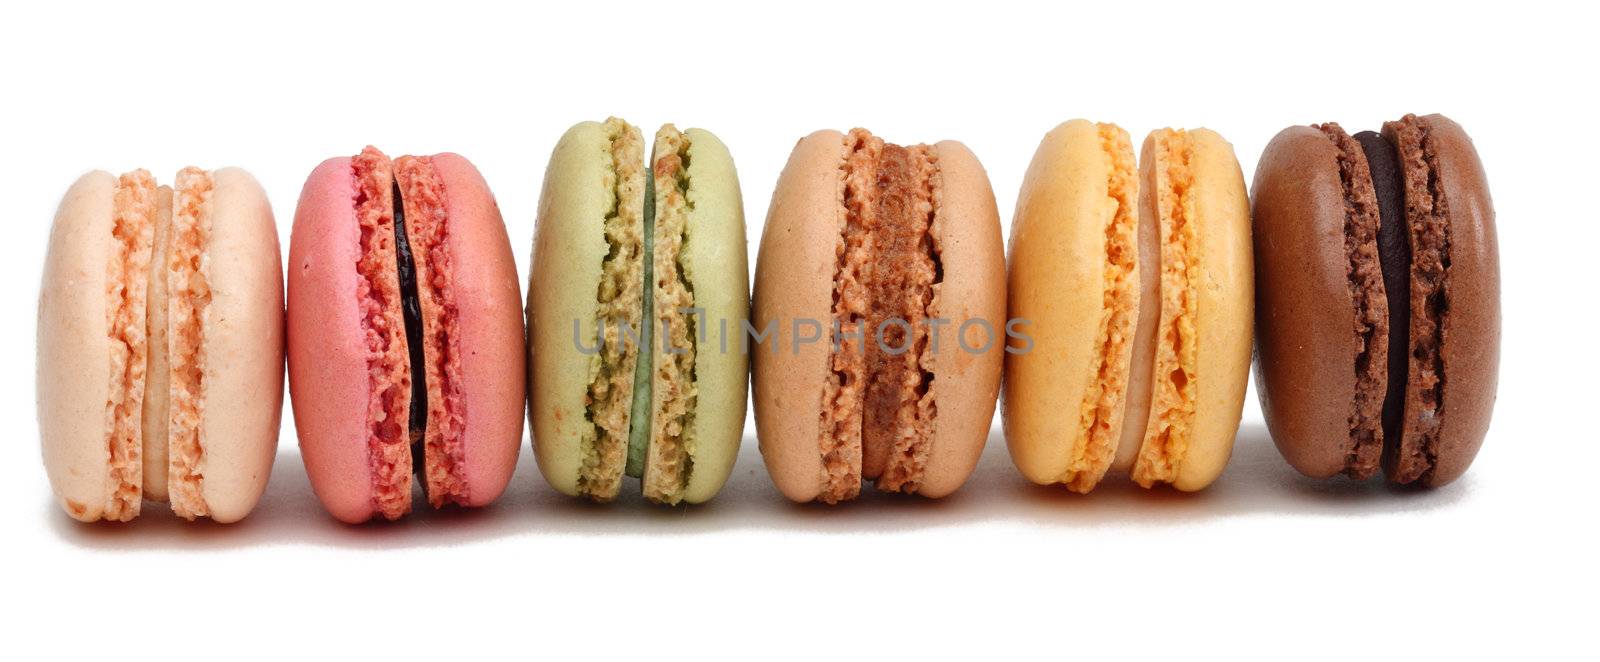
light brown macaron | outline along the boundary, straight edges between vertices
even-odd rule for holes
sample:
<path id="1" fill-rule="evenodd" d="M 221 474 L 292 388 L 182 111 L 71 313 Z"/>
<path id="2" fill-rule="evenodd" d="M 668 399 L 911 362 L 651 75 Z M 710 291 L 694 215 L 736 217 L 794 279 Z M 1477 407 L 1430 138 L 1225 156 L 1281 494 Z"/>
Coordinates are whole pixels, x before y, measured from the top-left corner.
<path id="1" fill-rule="evenodd" d="M 791 500 L 835 502 L 856 497 L 864 479 L 885 490 L 941 497 L 958 490 L 974 468 L 988 434 L 999 387 L 1005 328 L 1004 258 L 997 210 L 988 178 L 975 156 L 958 141 L 901 148 L 858 128 L 847 134 L 821 130 L 799 141 L 778 181 L 759 250 L 753 304 L 752 362 L 755 413 L 761 452 L 777 488 Z"/>
<path id="2" fill-rule="evenodd" d="M 68 190 L 54 220 L 41 286 L 38 314 L 38 411 L 43 457 L 52 487 L 68 515 L 83 521 L 130 520 L 139 515 L 142 500 L 168 501 L 179 516 L 233 522 L 248 514 L 264 491 L 274 458 L 281 410 L 284 362 L 283 281 L 273 217 L 265 194 L 252 176 L 236 168 L 206 171 L 190 167 L 179 172 L 174 187 L 160 186 L 142 169 L 116 177 L 98 170 L 84 175 Z"/>
<path id="3" fill-rule="evenodd" d="M 1009 451 L 1026 478 L 1040 484 L 1063 483 L 1076 492 L 1090 492 L 1111 469 L 1128 472 L 1142 487 L 1164 482 L 1186 491 L 1202 489 L 1218 477 L 1229 458 L 1241 411 L 1250 360 L 1252 281 L 1249 214 L 1242 174 L 1229 144 L 1211 130 L 1157 130 L 1146 138 L 1137 166 L 1127 132 L 1116 126 L 1073 119 L 1048 133 L 1038 148 L 1020 191 L 1011 239 L 1009 269 L 1009 316 L 1032 342 L 1007 354 L 1003 415 Z"/>

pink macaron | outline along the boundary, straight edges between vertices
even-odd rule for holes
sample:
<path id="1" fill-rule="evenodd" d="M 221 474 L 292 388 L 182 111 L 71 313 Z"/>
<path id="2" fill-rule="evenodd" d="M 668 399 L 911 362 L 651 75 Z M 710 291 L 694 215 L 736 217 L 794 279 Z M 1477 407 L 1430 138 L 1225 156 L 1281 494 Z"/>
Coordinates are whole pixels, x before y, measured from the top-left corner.
<path id="1" fill-rule="evenodd" d="M 328 159 L 313 171 L 303 189 L 292 228 L 288 272 L 288 356 L 291 399 L 303 458 L 313 488 L 326 509 L 339 520 L 356 524 L 378 515 L 393 520 L 409 512 L 415 481 L 431 505 L 483 506 L 497 499 L 511 478 L 518 453 L 524 402 L 523 330 L 516 270 L 502 218 L 486 182 L 468 160 L 452 153 L 391 159 L 369 146 L 357 156 Z"/>

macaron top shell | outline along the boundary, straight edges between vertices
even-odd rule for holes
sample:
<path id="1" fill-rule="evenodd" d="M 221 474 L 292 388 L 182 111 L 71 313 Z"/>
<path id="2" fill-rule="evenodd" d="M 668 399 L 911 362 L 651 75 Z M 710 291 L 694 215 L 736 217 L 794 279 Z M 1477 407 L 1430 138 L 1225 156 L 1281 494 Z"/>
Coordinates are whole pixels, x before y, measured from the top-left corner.
<path id="1" fill-rule="evenodd" d="M 1019 329 L 1031 337 L 1032 348 L 1006 357 L 1006 394 L 1003 400 L 1006 437 L 1013 460 L 1025 477 L 1039 485 L 1063 481 L 1081 492 L 1093 486 L 1108 467 L 1112 457 L 1091 458 L 1089 432 L 1081 419 L 1096 420 L 1100 397 L 1122 398 L 1121 393 L 1099 394 L 1093 404 L 1084 404 L 1092 388 L 1101 390 L 1100 376 L 1120 370 L 1127 374 L 1131 342 L 1118 347 L 1110 346 L 1112 313 L 1107 304 L 1107 271 L 1113 269 L 1110 242 L 1117 238 L 1113 223 L 1118 213 L 1136 215 L 1137 176 L 1132 149 L 1125 132 L 1114 126 L 1072 119 L 1046 134 L 1027 170 L 1019 196 L 1010 245 L 1008 301 L 1010 318 L 1027 321 Z M 1120 407 L 1106 410 L 1103 435 L 1120 437 Z M 1136 291 L 1122 295 L 1122 305 L 1137 309 L 1141 302 Z M 1085 321 L 1106 319 L 1105 329 Z M 1138 272 L 1122 275 L 1138 283 Z M 1120 439 L 1106 439 L 1111 445 L 1114 452 Z M 1132 337 L 1131 328 L 1121 334 Z"/>
<path id="2" fill-rule="evenodd" d="M 701 308 L 708 328 L 695 356 L 694 375 L 697 396 L 692 425 L 696 427 L 692 464 L 683 495 L 684 502 L 702 503 L 713 497 L 725 483 L 732 470 L 741 443 L 747 403 L 748 359 L 741 342 L 748 317 L 749 283 L 742 198 L 731 155 L 725 145 L 711 132 L 692 128 L 683 132 L 688 141 L 687 199 L 691 206 L 679 263 L 692 287 L 695 308 Z"/>
<path id="3" fill-rule="evenodd" d="M 579 496 L 579 478 L 584 457 L 583 440 L 596 426 L 586 418 L 588 393 L 597 356 L 579 351 L 579 347 L 594 348 L 600 307 L 596 293 L 610 246 L 603 231 L 605 220 L 619 205 L 614 191 L 617 175 L 611 149 L 612 129 L 599 122 L 582 122 L 567 130 L 554 148 L 542 187 L 527 296 L 529 417 L 538 467 L 548 483 L 564 494 Z M 618 320 L 605 320 L 610 327 Z"/>
<path id="4" fill-rule="evenodd" d="M 1253 310 L 1253 269 L 1249 203 L 1240 167 L 1230 144 L 1212 130 L 1198 129 L 1187 131 L 1189 185 L 1183 197 L 1184 212 L 1194 227 L 1193 271 L 1188 275 L 1188 296 L 1195 297 L 1194 342 L 1195 349 L 1194 408 L 1188 443 L 1171 483 L 1179 490 L 1192 491 L 1204 488 L 1220 476 L 1230 456 L 1242 410 L 1251 358 Z M 1146 172 L 1140 195 L 1155 194 L 1158 187 L 1148 186 L 1154 173 Z M 1145 153 L 1151 152 L 1151 141 L 1147 139 Z M 1141 170 L 1154 163 L 1141 162 Z M 1158 359 L 1156 375 L 1162 375 Z M 1147 446 L 1152 431 L 1147 429 Z M 1140 478 L 1136 464 L 1135 479 Z"/>
<path id="5" fill-rule="evenodd" d="M 816 499 L 823 490 L 824 465 L 817 448 L 824 403 L 816 387 L 827 379 L 831 351 L 827 342 L 799 343 L 795 337 L 803 331 L 795 320 L 828 320 L 832 318 L 833 279 L 839 230 L 844 225 L 839 170 L 844 153 L 844 134 L 823 129 L 798 141 L 776 184 L 762 236 L 754 281 L 752 326 L 760 332 L 772 325 L 773 335 L 752 347 L 753 391 L 759 447 L 777 489 L 793 501 L 806 502 Z"/>
<path id="6" fill-rule="evenodd" d="M 1257 240 L 1263 244 L 1257 252 L 1257 297 L 1262 324 L 1259 360 L 1256 364 L 1258 391 L 1268 427 L 1287 461 L 1305 475 L 1322 478 L 1348 470 L 1349 420 L 1357 386 L 1356 356 L 1360 352 L 1356 303 L 1347 277 L 1345 189 L 1340 176 L 1337 148 L 1322 131 L 1306 125 L 1284 129 L 1271 141 L 1262 156 L 1252 190 Z"/>
<path id="7" fill-rule="evenodd" d="M 502 216 L 485 180 L 470 162 L 455 153 L 434 154 L 431 162 L 447 193 L 445 200 L 449 223 L 448 248 L 453 255 L 451 280 L 457 315 L 463 379 L 459 385 L 465 409 L 462 441 L 467 506 L 483 506 L 497 499 L 509 483 L 520 448 L 524 395 L 524 333 L 521 314 L 521 298 L 514 260 Z"/>
<path id="8" fill-rule="evenodd" d="M 203 332 L 204 392 L 201 427 L 203 455 L 198 468 L 203 476 L 201 491 L 209 517 L 219 522 L 236 522 L 250 512 L 264 492 L 275 456 L 282 409 L 284 362 L 284 302 L 283 277 L 276 227 L 265 192 L 251 175 L 237 168 L 223 168 L 212 173 L 211 224 L 205 259 L 210 262 L 206 280 L 210 295 Z"/>
<path id="9" fill-rule="evenodd" d="M 1433 194 L 1443 201 L 1441 212 L 1448 214 L 1449 263 L 1442 289 L 1446 307 L 1441 319 L 1438 341 L 1443 377 L 1438 407 L 1439 429 L 1434 448 L 1422 450 L 1433 460 L 1418 478 L 1426 486 L 1440 486 L 1456 480 L 1466 471 L 1482 445 L 1490 423 L 1497 389 L 1501 322 L 1498 245 L 1493 205 L 1482 164 L 1472 142 L 1460 125 L 1439 114 L 1418 117 L 1428 133 L 1419 149 L 1430 154 L 1436 187 Z M 1407 408 L 1417 410 L 1408 394 Z M 1413 310 L 1428 303 L 1413 301 Z M 1414 312 L 1412 328 L 1417 329 Z"/>
<path id="10" fill-rule="evenodd" d="M 312 172 L 301 193 L 292 230 L 288 281 L 289 375 L 301 452 L 313 489 L 330 514 L 344 522 L 363 522 L 375 513 L 366 436 L 369 391 L 365 336 L 355 301 L 359 276 L 354 266 L 360 258 L 359 228 L 352 203 L 356 194 L 349 156 L 327 159 Z"/>
<path id="11" fill-rule="evenodd" d="M 938 409 L 927 461 L 916 493 L 932 498 L 945 497 L 960 488 L 975 468 L 988 437 L 999 394 L 1006 336 L 1005 258 L 996 201 L 986 172 L 972 151 L 957 141 L 941 141 L 933 146 L 942 180 L 939 205 L 941 221 L 935 231 L 943 277 L 933 305 L 938 317 L 952 321 L 938 328 L 938 352 L 932 353 L 934 379 L 929 388 Z"/>
<path id="12" fill-rule="evenodd" d="M 110 456 L 107 449 L 106 405 L 111 399 L 110 391 L 112 343 L 106 328 L 109 272 L 107 266 L 112 247 L 113 197 L 118 179 L 101 170 L 84 174 L 66 193 L 52 225 L 39 302 L 37 334 L 38 362 L 36 369 L 41 447 L 52 488 L 68 514 L 82 521 L 100 520 L 116 486 L 108 479 Z"/>

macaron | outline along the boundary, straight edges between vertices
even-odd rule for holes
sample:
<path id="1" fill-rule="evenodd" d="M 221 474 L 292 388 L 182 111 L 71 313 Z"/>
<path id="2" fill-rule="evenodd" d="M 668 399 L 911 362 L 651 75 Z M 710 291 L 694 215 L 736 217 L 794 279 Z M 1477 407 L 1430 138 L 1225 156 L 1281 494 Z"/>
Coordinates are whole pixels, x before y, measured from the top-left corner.
<path id="1" fill-rule="evenodd" d="M 742 200 L 732 158 L 723 143 L 709 131 L 663 125 L 655 135 L 648 165 L 641 131 L 618 118 L 573 125 L 557 143 L 546 171 L 538 213 L 527 299 L 529 422 L 537 464 L 548 483 L 562 493 L 606 502 L 620 495 L 624 476 L 638 478 L 644 498 L 663 504 L 702 503 L 714 497 L 729 477 L 741 442 L 747 395 L 747 358 L 741 338 L 747 324 L 749 292 Z"/>
<path id="2" fill-rule="evenodd" d="M 1257 296 L 1257 389 L 1270 434 L 1289 463 L 1306 476 L 1368 478 L 1381 468 L 1391 483 L 1441 486 L 1464 474 L 1484 441 L 1495 399 L 1500 341 L 1499 270 L 1493 207 L 1483 168 L 1471 140 L 1458 124 L 1441 115 L 1407 115 L 1374 131 L 1351 134 L 1335 123 L 1291 127 L 1280 132 L 1265 149 L 1255 175 L 1253 194 Z"/>
<path id="3" fill-rule="evenodd" d="M 753 376 L 755 416 L 762 457 L 779 491 L 793 501 L 835 503 L 855 498 L 868 479 L 880 490 L 943 498 L 957 490 L 972 472 L 987 438 L 998 393 L 1005 342 L 1004 256 L 997 209 L 987 176 L 974 154 L 958 141 L 907 147 L 889 143 L 861 128 L 845 134 L 824 129 L 798 141 L 777 183 L 759 248 L 753 304 Z"/>
<path id="4" fill-rule="evenodd" d="M 74 519 L 128 521 L 140 515 L 142 500 L 166 501 L 180 518 L 235 522 L 249 514 L 264 491 L 275 456 L 282 401 L 284 334 L 282 271 L 273 216 L 265 193 L 251 175 L 234 167 L 211 171 L 190 167 L 180 170 L 172 187 L 158 185 L 149 172 L 138 169 L 118 177 L 98 170 L 82 176 L 66 193 L 52 226 L 39 299 L 37 335 L 37 405 L 43 457 L 52 488 L 66 512 Z"/>
<path id="5" fill-rule="evenodd" d="M 1061 483 L 1080 494 L 1089 492 L 1114 468 L 1143 487 L 1165 482 L 1183 491 L 1203 490 L 1221 474 L 1229 458 L 1240 417 L 1250 365 L 1252 278 L 1249 207 L 1242 175 L 1231 146 L 1213 131 L 1161 129 L 1148 134 L 1136 163 L 1128 132 L 1114 125 L 1072 119 L 1045 135 L 1028 169 L 1019 194 L 1011 235 L 1008 278 L 1010 319 L 1023 326 L 1028 340 L 1007 354 L 1003 417 L 1008 447 L 1015 464 L 1028 479 L 1039 484 Z"/>
<path id="6" fill-rule="evenodd" d="M 291 234 L 288 282 L 288 371 L 293 410 L 303 458 L 313 489 L 328 512 L 341 521 L 356 523 L 380 516 L 393 521 L 411 511 L 414 482 L 434 509 L 449 504 L 476 508 L 494 502 L 509 482 L 518 454 L 524 397 L 518 279 L 502 217 L 487 183 L 467 159 L 450 153 L 392 159 L 371 146 L 356 156 L 327 159 L 312 172 L 302 189 Z"/>

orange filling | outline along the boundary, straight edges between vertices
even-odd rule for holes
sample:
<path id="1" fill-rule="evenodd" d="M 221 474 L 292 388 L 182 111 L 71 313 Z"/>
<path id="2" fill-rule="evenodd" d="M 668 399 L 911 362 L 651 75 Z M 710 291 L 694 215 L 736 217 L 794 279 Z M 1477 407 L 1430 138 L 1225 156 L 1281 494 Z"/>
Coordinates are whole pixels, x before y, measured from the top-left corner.
<path id="1" fill-rule="evenodd" d="M 1113 461 L 1121 434 L 1128 382 L 1129 353 L 1138 313 L 1137 177 L 1130 141 L 1125 131 L 1111 124 L 1097 124 L 1101 147 L 1110 159 L 1112 167 L 1107 183 L 1109 213 L 1105 216 L 1104 229 L 1106 261 L 1103 273 L 1102 313 L 1098 322 L 1097 345 L 1100 349 L 1095 356 L 1090 383 L 1079 410 L 1079 440 L 1064 480 L 1070 490 L 1087 493 L 1101 480 Z"/>

